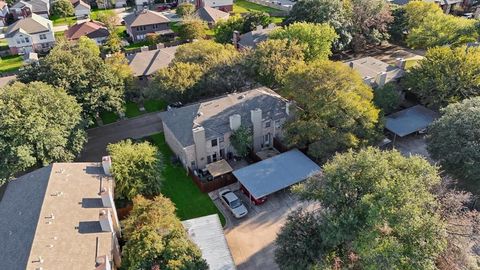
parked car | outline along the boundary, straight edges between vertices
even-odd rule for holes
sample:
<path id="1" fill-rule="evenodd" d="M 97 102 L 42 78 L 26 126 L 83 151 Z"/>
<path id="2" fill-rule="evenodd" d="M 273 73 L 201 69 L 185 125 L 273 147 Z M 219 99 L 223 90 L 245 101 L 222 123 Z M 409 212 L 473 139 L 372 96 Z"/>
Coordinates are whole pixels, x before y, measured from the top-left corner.
<path id="1" fill-rule="evenodd" d="M 171 8 L 167 5 L 163 5 L 159 6 L 155 9 L 160 12 L 163 11 L 170 9 Z"/>
<path id="2" fill-rule="evenodd" d="M 219 192 L 219 194 L 220 198 L 222 202 L 232 213 L 236 218 L 240 218 L 246 215 L 247 215 L 248 211 L 247 209 L 238 197 L 229 189 L 225 189 Z"/>

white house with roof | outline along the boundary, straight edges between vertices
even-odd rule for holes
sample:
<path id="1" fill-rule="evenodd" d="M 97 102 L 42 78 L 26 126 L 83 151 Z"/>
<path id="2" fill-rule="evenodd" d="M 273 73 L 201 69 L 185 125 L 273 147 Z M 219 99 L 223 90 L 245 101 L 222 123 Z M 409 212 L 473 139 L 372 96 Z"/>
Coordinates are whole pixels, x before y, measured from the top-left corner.
<path id="1" fill-rule="evenodd" d="M 9 13 L 9 9 L 7 3 L 3 1 L 0 1 L 0 27 L 2 27 L 6 25 L 6 20 Z"/>
<path id="2" fill-rule="evenodd" d="M 27 54 L 31 52 L 47 52 L 55 45 L 55 39 L 53 29 L 53 25 L 51 21 L 33 13 L 31 16 L 17 21 L 8 27 L 5 36 L 6 40 L 7 39 L 11 54 Z"/>
<path id="3" fill-rule="evenodd" d="M 75 17 L 78 19 L 84 19 L 89 17 L 91 12 L 91 6 L 85 2 L 81 0 L 71 0 L 71 2 L 74 8 Z"/>
<path id="4" fill-rule="evenodd" d="M 15 3 L 10 9 L 15 19 L 20 19 L 28 17 L 32 14 L 36 14 L 45 18 L 48 19 L 50 12 L 51 5 L 49 0 L 22 0 Z"/>
<path id="5" fill-rule="evenodd" d="M 161 115 L 166 142 L 181 161 L 185 167 L 193 169 L 204 169 L 206 165 L 222 159 L 228 159 L 234 156 L 236 152 L 230 142 L 230 137 L 233 132 L 242 126 L 251 129 L 253 141 L 251 148 L 255 152 L 273 147 L 273 139 L 282 137 L 282 126 L 289 116 L 289 102 L 272 90 L 265 87 L 261 87 L 247 91 L 235 93 L 179 108 L 175 108 L 165 112 Z"/>

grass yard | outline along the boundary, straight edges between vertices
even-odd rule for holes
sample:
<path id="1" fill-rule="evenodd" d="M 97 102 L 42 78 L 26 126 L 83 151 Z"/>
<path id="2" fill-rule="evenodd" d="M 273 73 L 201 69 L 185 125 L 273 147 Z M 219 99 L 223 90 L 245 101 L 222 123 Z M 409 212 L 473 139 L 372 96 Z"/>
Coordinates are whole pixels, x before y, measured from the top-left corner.
<path id="1" fill-rule="evenodd" d="M 214 214 L 218 214 L 223 226 L 226 222 L 224 217 L 217 208 L 207 194 L 202 193 L 192 180 L 187 174 L 184 168 L 180 165 L 175 165 L 171 163 L 172 152 L 165 141 L 163 133 L 159 133 L 151 136 L 149 140 L 153 142 L 159 149 L 163 155 L 165 160 L 166 166 L 163 173 L 164 179 L 162 190 L 162 194 L 171 199 L 177 209 L 177 216 L 182 220 L 194 218 Z"/>
<path id="2" fill-rule="evenodd" d="M 166 110 L 167 104 L 165 101 L 161 100 L 146 100 L 144 103 L 144 107 L 147 112 L 151 112 L 162 111 Z"/>
<path id="3" fill-rule="evenodd" d="M 417 65 L 419 60 L 417 59 L 406 59 L 405 65 L 405 69 L 408 70 L 416 66 Z"/>
<path id="4" fill-rule="evenodd" d="M 51 17 L 50 15 L 50 20 L 51 20 L 54 26 L 63 25 L 70 25 L 75 24 L 77 20 L 75 16 L 68 17 L 64 18 L 60 17 L 57 15 L 52 15 Z"/>
<path id="5" fill-rule="evenodd" d="M 65 31 L 62 31 L 58 32 L 54 32 L 55 39 L 56 38 L 58 38 L 66 36 L 65 35 Z"/>
<path id="6" fill-rule="evenodd" d="M 125 103 L 125 114 L 127 118 L 130 118 L 138 116 L 142 114 L 144 114 L 139 110 L 139 106 L 136 103 L 129 101 Z"/>
<path id="7" fill-rule="evenodd" d="M 118 115 L 112 112 L 102 112 L 101 114 L 100 112 L 100 117 L 102 120 L 103 124 L 108 124 L 113 123 L 117 121 L 118 121 L 119 117 Z"/>
<path id="8" fill-rule="evenodd" d="M 6 39 L 0 39 L 0 51 L 9 50 L 9 48 L 8 43 Z"/>
<path id="9" fill-rule="evenodd" d="M 269 14 L 274 13 L 280 11 L 277 9 L 261 5 L 243 0 L 236 0 L 234 1 L 233 12 L 236 13 L 247 13 L 253 11 L 257 11 L 269 13 Z"/>
<path id="10" fill-rule="evenodd" d="M 24 64 L 22 56 L 16 55 L 12 56 L 0 57 L 0 72 L 10 72 L 15 71 L 21 68 L 23 65 Z"/>
<path id="11" fill-rule="evenodd" d="M 152 43 L 146 40 L 144 41 L 142 41 L 130 44 L 127 46 L 123 47 L 125 51 L 127 51 L 137 49 L 143 46 L 148 46 L 152 45 Z"/>

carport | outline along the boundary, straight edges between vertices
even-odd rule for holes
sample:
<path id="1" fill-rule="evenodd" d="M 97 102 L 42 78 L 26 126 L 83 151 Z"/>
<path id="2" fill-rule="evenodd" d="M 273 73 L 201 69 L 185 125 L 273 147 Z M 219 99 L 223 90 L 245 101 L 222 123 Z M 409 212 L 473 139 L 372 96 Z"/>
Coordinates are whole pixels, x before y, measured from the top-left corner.
<path id="1" fill-rule="evenodd" d="M 404 137 L 413 133 L 421 131 L 427 128 L 438 116 L 435 112 L 425 107 L 420 105 L 415 106 L 411 107 L 387 116 L 386 121 L 385 128 L 394 134 L 394 143 L 397 136 Z"/>
<path id="2" fill-rule="evenodd" d="M 297 149 L 294 149 L 289 151 L 261 161 L 240 169 L 233 171 L 234 175 L 248 193 L 248 196 L 256 201 L 269 195 L 298 183 L 306 179 L 310 176 L 320 172 L 320 167 Z"/>

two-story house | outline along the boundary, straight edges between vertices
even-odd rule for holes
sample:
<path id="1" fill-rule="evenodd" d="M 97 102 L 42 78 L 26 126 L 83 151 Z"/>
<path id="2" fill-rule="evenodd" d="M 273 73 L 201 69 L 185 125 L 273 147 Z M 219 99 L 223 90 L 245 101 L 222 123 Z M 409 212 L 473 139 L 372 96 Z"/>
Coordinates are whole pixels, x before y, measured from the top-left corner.
<path id="1" fill-rule="evenodd" d="M 71 2 L 74 8 L 75 17 L 78 19 L 84 19 L 89 17 L 91 12 L 91 6 L 87 3 L 81 0 L 71 0 Z"/>
<path id="2" fill-rule="evenodd" d="M 149 10 L 143 10 L 141 11 L 137 11 L 128 15 L 124 19 L 127 33 L 131 37 L 134 42 L 140 41 L 146 39 L 147 34 L 153 34 L 164 35 L 173 34 L 173 31 L 169 27 L 170 20 L 166 17 L 160 13 Z"/>
<path id="3" fill-rule="evenodd" d="M 55 45 L 55 39 L 53 30 L 53 26 L 51 21 L 35 14 L 31 14 L 31 16 L 17 21 L 8 27 L 5 36 L 8 42 L 11 54 L 27 54 L 31 52 L 47 52 Z"/>
<path id="4" fill-rule="evenodd" d="M 49 0 L 22 0 L 15 3 L 10 9 L 15 19 L 20 19 L 28 17 L 32 14 L 36 14 L 45 18 L 48 19 L 50 14 L 50 8 L 51 8 Z"/>
<path id="5" fill-rule="evenodd" d="M 99 22 L 91 20 L 93 21 L 88 21 L 78 22 L 68 28 L 65 32 L 65 37 L 71 41 L 77 41 L 80 37 L 85 36 L 95 41 L 99 45 L 104 44 L 109 35 L 109 32 L 105 25 Z"/>
<path id="6" fill-rule="evenodd" d="M 121 263 L 120 251 L 117 237 L 121 236 L 121 230 L 113 198 L 113 178 L 109 176 L 109 157 L 104 157 L 103 163 L 55 163 L 28 173 L 7 183 L 3 195 L 0 195 L 0 269 L 16 270 L 35 269 L 82 269 L 111 270 L 118 269 Z"/>
<path id="7" fill-rule="evenodd" d="M 9 9 L 7 3 L 3 1 L 0 1 L 0 27 L 2 27 L 6 26 L 6 23 L 7 17 L 9 13 Z"/>
<path id="8" fill-rule="evenodd" d="M 211 7 L 225 12 L 229 12 L 233 11 L 233 0 L 195 0 L 195 5 L 197 9 L 206 6 Z"/>
<path id="9" fill-rule="evenodd" d="M 235 150 L 230 141 L 231 133 L 242 126 L 252 129 L 253 142 L 252 150 L 257 152 L 265 148 L 272 147 L 274 138 L 282 137 L 282 126 L 289 115 L 289 104 L 287 100 L 266 87 L 261 87 L 249 91 L 231 94 L 214 99 L 170 110 L 162 113 L 163 126 L 166 142 L 181 161 L 185 167 L 193 169 L 203 169 L 208 164 L 221 159 L 227 159 L 235 155 Z"/>

